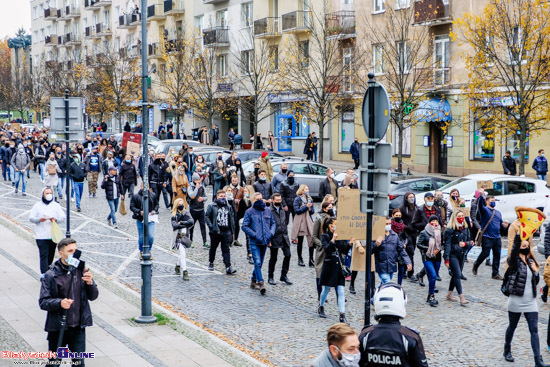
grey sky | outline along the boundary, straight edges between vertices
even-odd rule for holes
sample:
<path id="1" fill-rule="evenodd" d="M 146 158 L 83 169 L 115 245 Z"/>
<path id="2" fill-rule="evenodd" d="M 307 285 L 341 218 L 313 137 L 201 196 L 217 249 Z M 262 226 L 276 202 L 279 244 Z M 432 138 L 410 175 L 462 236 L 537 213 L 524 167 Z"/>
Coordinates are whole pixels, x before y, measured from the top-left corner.
<path id="1" fill-rule="evenodd" d="M 22 27 L 30 34 L 31 21 L 30 0 L 0 0 L 0 9 L 3 9 L 0 13 L 0 38 L 13 37 L 18 29 Z"/>

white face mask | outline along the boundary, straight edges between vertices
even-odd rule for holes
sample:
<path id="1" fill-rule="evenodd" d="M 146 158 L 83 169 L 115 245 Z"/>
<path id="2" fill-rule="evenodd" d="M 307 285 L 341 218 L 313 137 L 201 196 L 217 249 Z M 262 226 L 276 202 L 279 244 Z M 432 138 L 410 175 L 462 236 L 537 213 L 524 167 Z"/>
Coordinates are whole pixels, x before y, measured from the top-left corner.
<path id="1" fill-rule="evenodd" d="M 53 194 L 46 194 L 45 199 L 49 202 L 50 200 L 51 202 L 53 198 Z"/>
<path id="2" fill-rule="evenodd" d="M 229 200 L 233 200 L 233 194 L 231 193 L 226 193 L 226 199 Z"/>
<path id="3" fill-rule="evenodd" d="M 391 230 L 391 225 L 386 225 L 385 227 L 385 231 L 388 232 Z"/>
<path id="4" fill-rule="evenodd" d="M 344 367 L 359 367 L 359 362 L 361 357 L 361 353 L 353 354 L 346 354 L 341 352 L 338 347 L 336 347 L 342 356 L 342 358 L 336 362 L 341 366 Z"/>

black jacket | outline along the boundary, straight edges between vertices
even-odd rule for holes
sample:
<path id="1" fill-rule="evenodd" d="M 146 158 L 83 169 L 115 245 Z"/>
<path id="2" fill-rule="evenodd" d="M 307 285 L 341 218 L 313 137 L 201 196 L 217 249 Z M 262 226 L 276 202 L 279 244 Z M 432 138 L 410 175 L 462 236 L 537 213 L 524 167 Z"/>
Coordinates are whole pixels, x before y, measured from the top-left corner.
<path id="1" fill-rule="evenodd" d="M 201 183 L 200 187 L 196 188 L 193 182 L 188 189 L 188 194 L 187 199 L 189 203 L 189 210 L 194 211 L 204 211 L 205 205 L 207 198 L 205 190 L 203 185 Z M 199 203 L 198 198 L 203 196 L 203 201 Z"/>
<path id="2" fill-rule="evenodd" d="M 120 197 L 122 190 L 121 180 L 119 175 L 115 175 L 115 176 L 107 178 L 104 178 L 104 179 L 101 185 L 101 188 L 105 190 L 107 200 L 114 200 Z M 117 191 L 116 198 L 114 195 L 114 187 L 116 185 Z"/>
<path id="3" fill-rule="evenodd" d="M 336 188 L 336 192 L 332 192 L 331 190 L 331 186 L 328 178 L 325 178 L 325 179 L 321 181 L 319 191 L 319 196 L 322 200 L 325 196 L 325 195 L 329 194 L 333 195 L 335 199 L 338 197 L 338 190 L 339 186 L 337 181 L 333 179 L 333 182 Z"/>
<path id="4" fill-rule="evenodd" d="M 141 221 L 144 219 L 140 212 L 141 212 L 143 208 L 142 204 L 143 200 L 143 190 L 139 189 L 138 193 L 134 194 L 131 200 L 130 205 L 130 209 L 133 213 L 132 218 Z M 154 211 L 158 213 L 159 205 L 155 193 L 149 191 L 148 198 L 149 212 Z"/>
<path id="5" fill-rule="evenodd" d="M 174 230 L 178 230 L 184 228 L 189 228 L 193 227 L 194 223 L 193 224 L 194 221 L 188 211 L 184 211 L 183 213 L 177 212 L 176 215 L 171 217 L 171 222 L 173 231 Z"/>
<path id="6" fill-rule="evenodd" d="M 282 206 L 280 208 L 278 214 L 275 206 L 272 204 L 270 208 L 275 222 L 276 228 L 274 236 L 271 238 L 271 242 L 272 248 L 277 248 L 290 247 L 290 241 L 288 235 L 288 225 L 286 221 L 286 215 L 284 210 Z"/>
<path id="7" fill-rule="evenodd" d="M 83 182 L 86 176 L 86 171 L 85 164 L 81 162 L 81 163 L 77 164 L 77 163 L 73 161 L 70 166 L 69 171 L 70 175 L 74 182 L 78 182 L 79 183 Z"/>
<path id="8" fill-rule="evenodd" d="M 205 220 L 210 232 L 216 234 L 220 234 L 220 231 L 218 225 L 217 217 L 219 208 L 218 204 L 215 202 L 209 205 L 206 211 Z M 235 234 L 235 214 L 231 205 L 227 205 L 229 212 L 229 217 L 228 219 L 231 232 Z"/>
<path id="9" fill-rule="evenodd" d="M 549 255 L 550 257 L 550 223 L 549 223 L 547 224 L 546 224 L 544 240 L 544 253 L 546 259 Z"/>
<path id="10" fill-rule="evenodd" d="M 103 174 L 106 175 L 110 174 L 109 173 L 109 161 L 110 160 L 106 159 L 102 161 L 101 165 Z M 114 157 L 112 162 L 115 167 L 118 167 L 118 164 Z"/>
<path id="11" fill-rule="evenodd" d="M 299 184 L 295 182 L 291 185 L 287 181 L 283 181 L 279 187 L 279 191 L 282 197 L 282 205 L 283 207 L 287 206 L 289 211 L 291 212 L 295 211 L 293 207 L 295 198 L 298 197 L 296 193 L 299 187 Z"/>
<path id="12" fill-rule="evenodd" d="M 516 235 L 510 255 L 507 260 L 508 264 L 508 268 L 505 274 L 503 284 L 506 284 L 507 278 L 511 278 L 508 289 L 510 295 L 523 296 L 524 292 L 528 290 L 526 282 L 527 278 L 527 271 L 532 271 L 531 288 L 534 299 L 537 296 L 536 287 L 539 281 L 540 277 L 538 272 L 533 272 L 531 268 L 519 257 L 519 253 L 521 242 L 520 236 Z M 526 260 L 530 263 L 534 261 L 531 258 Z"/>
<path id="13" fill-rule="evenodd" d="M 445 241 L 444 246 L 444 252 L 443 257 L 447 262 L 451 256 L 461 259 L 468 247 L 460 247 L 459 244 L 461 242 L 466 242 L 470 241 L 469 228 L 463 228 L 462 230 L 447 228 L 444 237 Z"/>
<path id="14" fill-rule="evenodd" d="M 428 223 L 429 218 L 424 208 L 426 206 L 424 205 L 417 207 L 412 222 L 412 226 L 414 230 L 418 231 L 422 231 Z M 442 219 L 440 210 L 435 205 L 432 207 L 435 212 L 433 213 L 438 219 L 440 227 L 444 227 L 444 223 Z"/>
<path id="15" fill-rule="evenodd" d="M 58 159 L 56 155 L 56 160 L 59 167 L 61 171 L 61 173 L 58 173 L 59 178 L 64 178 L 66 174 L 66 169 L 67 161 L 65 156 L 63 155 L 61 155 L 60 159 L 59 157 Z"/>
<path id="16" fill-rule="evenodd" d="M 119 174 L 121 178 L 121 183 L 124 185 L 130 185 L 132 184 L 137 185 L 137 174 L 135 165 L 133 163 L 129 163 L 123 162 L 120 167 L 120 171 Z"/>
<path id="17" fill-rule="evenodd" d="M 159 159 L 155 159 L 148 167 L 148 173 L 149 183 L 153 183 L 162 184 L 166 182 L 166 172 L 163 168 L 163 164 L 161 160 Z"/>
<path id="18" fill-rule="evenodd" d="M 39 300 L 39 305 L 42 310 L 48 311 L 45 324 L 45 331 L 50 332 L 59 331 L 60 327 L 60 323 L 63 311 L 61 304 L 62 298 L 70 298 L 66 293 L 68 289 L 70 278 L 66 270 L 60 265 L 61 261 L 59 258 L 45 274 L 43 281 L 42 279 Z M 98 295 L 98 289 L 95 280 L 92 285 L 88 285 L 82 280 L 83 270 L 77 267 L 73 272 L 76 281 L 80 282 L 80 327 L 92 326 L 92 313 L 88 302 L 97 299 Z M 70 308 L 67 312 L 71 312 Z"/>
<path id="19" fill-rule="evenodd" d="M 341 258 L 347 254 L 351 247 L 349 241 L 343 240 L 332 241 L 333 234 L 331 232 L 321 235 L 321 242 L 325 252 L 325 258 L 322 267 L 319 284 L 323 286 L 336 287 L 339 285 L 345 285 L 345 279 L 341 270 Z"/>
<path id="20" fill-rule="evenodd" d="M 502 163 L 504 174 L 508 174 L 508 170 L 509 171 L 511 175 L 516 175 L 516 164 L 515 159 L 510 156 L 511 157 L 508 157 L 504 156 Z"/>
<path id="21" fill-rule="evenodd" d="M 253 186 L 256 193 L 257 192 L 258 192 L 262 194 L 262 198 L 265 200 L 269 200 L 270 199 L 273 192 L 271 182 L 266 181 L 262 182 L 263 181 L 256 181 Z"/>

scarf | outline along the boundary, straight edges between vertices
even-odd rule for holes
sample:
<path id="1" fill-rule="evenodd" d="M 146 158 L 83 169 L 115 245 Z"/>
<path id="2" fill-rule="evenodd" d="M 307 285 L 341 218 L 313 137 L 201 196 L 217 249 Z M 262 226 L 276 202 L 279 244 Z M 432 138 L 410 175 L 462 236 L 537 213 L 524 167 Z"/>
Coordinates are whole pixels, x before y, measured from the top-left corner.
<path id="1" fill-rule="evenodd" d="M 391 228 L 394 232 L 398 234 L 402 232 L 403 231 L 405 226 L 403 222 L 398 223 L 393 220 L 391 222 Z"/>
<path id="2" fill-rule="evenodd" d="M 426 256 L 430 258 L 434 258 L 436 256 L 435 252 L 436 250 L 441 251 L 441 229 L 439 228 L 435 228 L 430 224 L 428 223 L 425 228 L 425 230 L 430 236 L 428 249 L 426 255 Z"/>

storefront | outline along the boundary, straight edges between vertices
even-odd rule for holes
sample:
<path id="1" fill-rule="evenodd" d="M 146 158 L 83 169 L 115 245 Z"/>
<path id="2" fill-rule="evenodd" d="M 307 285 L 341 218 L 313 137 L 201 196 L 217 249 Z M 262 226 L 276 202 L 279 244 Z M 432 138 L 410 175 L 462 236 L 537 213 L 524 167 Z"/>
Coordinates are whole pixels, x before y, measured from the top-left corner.
<path id="1" fill-rule="evenodd" d="M 293 93 L 271 93 L 268 97 L 270 103 L 273 110 L 273 118 L 274 134 L 277 140 L 276 151 L 281 152 L 293 152 L 293 154 L 302 154 L 306 138 L 310 132 L 310 125 L 307 117 L 307 96 Z"/>

